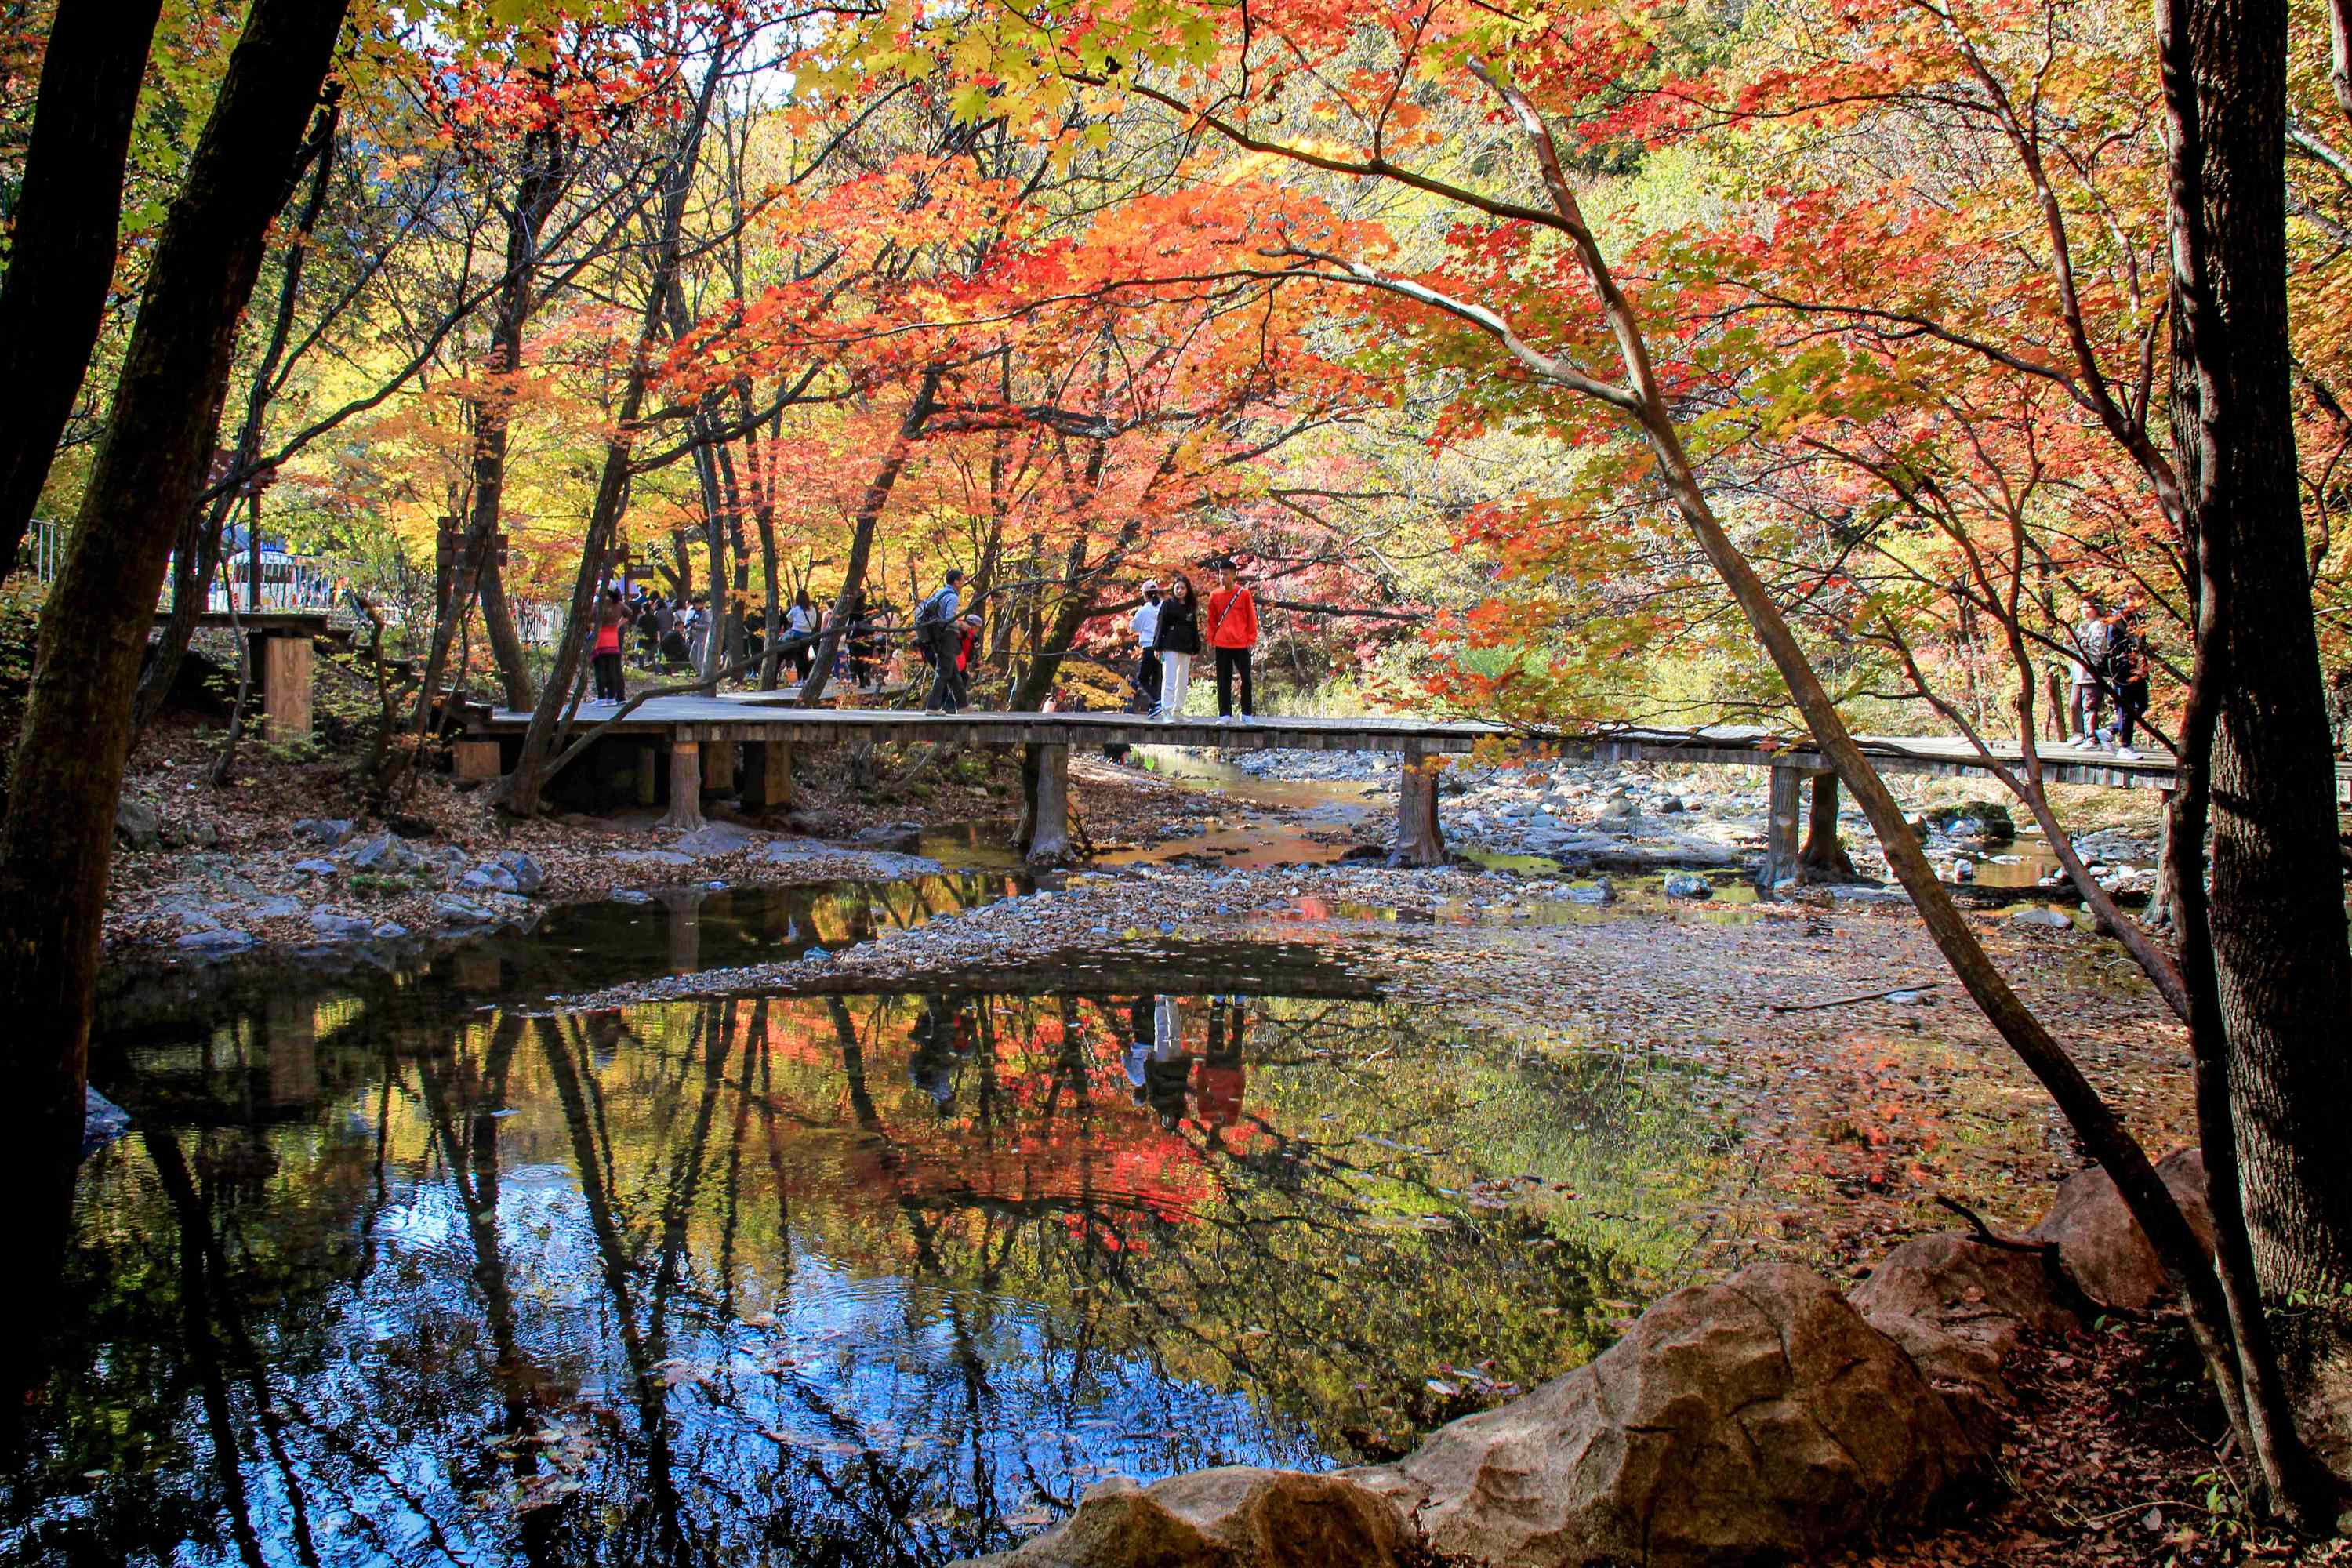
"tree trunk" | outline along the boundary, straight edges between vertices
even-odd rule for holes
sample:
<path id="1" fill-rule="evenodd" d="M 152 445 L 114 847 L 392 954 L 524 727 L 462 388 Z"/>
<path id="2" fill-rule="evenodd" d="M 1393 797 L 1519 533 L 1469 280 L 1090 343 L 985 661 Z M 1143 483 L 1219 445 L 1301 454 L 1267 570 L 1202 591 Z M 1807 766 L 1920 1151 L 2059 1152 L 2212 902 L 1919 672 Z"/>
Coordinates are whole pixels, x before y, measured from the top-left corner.
<path id="1" fill-rule="evenodd" d="M 2297 475 L 2288 342 L 2284 166 L 2288 15 L 2284 0 L 2183 0 L 2192 47 L 2211 331 L 2192 335 L 2201 404 L 2197 542 L 2215 556 L 2228 677 L 2221 684 L 2211 763 L 2211 934 L 2248 1227 L 2263 1294 L 2327 1289 L 2352 1277 L 2352 1165 L 2334 1123 L 2352 1096 L 2352 971 L 2339 868 L 2324 850 L 2336 837 L 2333 759 L 2316 642 Z"/>
<path id="2" fill-rule="evenodd" d="M 854 518 L 853 540 L 832 626 L 824 632 L 817 646 L 814 665 L 799 695 L 803 706 L 813 706 L 823 695 L 846 626 L 862 611 L 864 580 L 877 521 L 921 432 L 932 412 L 943 372 L 934 367 L 924 370 L 881 466 L 869 484 Z M 772 643 L 777 629 L 772 626 L 769 634 Z"/>
<path id="3" fill-rule="evenodd" d="M 133 734 L 142 732 L 160 710 L 177 678 L 199 616 L 204 612 L 226 522 L 235 507 L 243 480 L 256 471 L 268 408 L 290 338 L 310 247 L 331 188 L 340 117 L 339 89 L 330 88 L 329 102 L 320 110 L 304 153 L 312 163 L 310 192 L 281 260 L 276 313 L 268 341 L 247 389 L 245 410 L 228 471 L 220 477 L 221 493 L 185 521 L 173 550 L 174 600 L 171 615 L 142 671 L 134 701 Z M 248 539 L 258 541 L 257 520 Z M 211 440 L 218 445 L 217 426 Z"/>
<path id="4" fill-rule="evenodd" d="M 697 155 L 732 44 L 723 37 L 716 47 L 691 118 L 663 178 L 663 205 L 644 310 L 604 458 L 568 615 L 558 631 L 550 679 L 540 693 L 504 795 L 505 810 L 524 817 L 537 814 L 544 772 L 579 692 L 583 633 L 590 624 L 608 552 L 627 503 L 633 474 L 632 442 L 654 360 L 654 344 L 680 261 L 680 236 Z"/>
<path id="5" fill-rule="evenodd" d="M 142 74 L 162 0 L 61 0 L 50 32 L 13 222 L 14 247 L 0 293 L 0 386 L 7 387 L 11 412 L 0 424 L 0 580 L 10 574 L 100 328 L 114 272 L 125 162 Z"/>
<path id="6" fill-rule="evenodd" d="M 2255 1428 L 2249 1423 L 2248 1363 L 2230 1304 L 2182 1211 L 2129 1129 L 1992 963 L 1969 924 L 1943 888 L 1896 800 L 1858 744 L 1767 585 L 1723 527 L 1685 449 L 1639 321 L 1584 218 L 1547 124 L 1522 92 L 1482 66 L 1474 66 L 1509 110 L 1536 154 L 1552 206 L 1596 297 L 1624 370 L 1624 383 L 1610 386 L 1553 361 L 1545 374 L 1622 410 L 1638 424 L 1669 498 L 1774 664 L 1822 753 L 1853 794 L 1875 831 L 1891 869 L 1969 997 L 2048 1091 L 2084 1145 L 2114 1181 L 2127 1208 L 2150 1240 L 2170 1282 L 2187 1305 L 2193 1331 L 2238 1438 L 2252 1452 Z"/>
<path id="7" fill-rule="evenodd" d="M 13 1022 L 2 1060 L 12 1090 L 0 1123 L 0 1184 L 37 1212 L 66 1201 L 81 1131 L 87 1045 L 115 816 L 131 736 L 131 700 L 168 551 L 204 480 L 238 323 L 257 278 L 268 225 L 284 202 L 306 122 L 331 61 L 345 0 L 256 0 L 156 248 L 102 440 L 93 459 L 64 565 L 48 601 L 0 832 L 0 1000 Z"/>
<path id="8" fill-rule="evenodd" d="M 496 547 L 507 468 L 513 395 L 509 385 L 474 400 L 473 502 L 468 531 L 486 627 L 508 708 L 520 710 L 534 706 L 534 695 L 526 657 L 506 595 Z M 492 377 L 519 375 L 525 331 L 534 305 L 535 272 L 541 234 L 565 186 L 568 169 L 555 132 L 541 127 L 525 135 L 522 164 L 512 203 L 507 209 L 506 268 L 492 318 L 485 370 Z"/>

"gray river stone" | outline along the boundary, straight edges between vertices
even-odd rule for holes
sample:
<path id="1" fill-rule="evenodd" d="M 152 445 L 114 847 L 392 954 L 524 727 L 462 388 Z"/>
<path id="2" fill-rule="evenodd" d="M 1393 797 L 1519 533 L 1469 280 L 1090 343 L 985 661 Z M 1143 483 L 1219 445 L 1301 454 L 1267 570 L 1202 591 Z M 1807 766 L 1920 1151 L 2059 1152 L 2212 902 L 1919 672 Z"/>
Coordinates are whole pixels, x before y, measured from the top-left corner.
<path id="1" fill-rule="evenodd" d="M 371 939 L 376 935 L 375 923 L 366 917 L 328 909 L 312 910 L 309 922 L 312 930 L 329 940 L 341 942 Z"/>
<path id="2" fill-rule="evenodd" d="M 693 864 L 692 856 L 667 849 L 618 851 L 608 857 L 614 864 L 625 866 L 657 866 L 682 867 Z"/>
<path id="3" fill-rule="evenodd" d="M 158 847 L 161 842 L 162 826 L 161 814 L 152 805 L 125 795 L 119 801 L 115 819 L 115 836 L 126 847 L 136 850 L 149 850 Z"/>
<path id="4" fill-rule="evenodd" d="M 215 926 L 191 931 L 178 938 L 174 945 L 179 951 L 198 956 L 224 955 L 245 951 L 256 945 L 256 939 L 245 931 L 225 927 Z"/>
<path id="5" fill-rule="evenodd" d="M 750 848 L 761 842 L 761 836 L 733 823 L 718 821 L 682 835 L 673 842 L 673 848 L 679 854 L 698 858 L 717 858 L 735 854 Z"/>
<path id="6" fill-rule="evenodd" d="M 391 873 L 410 869 L 415 859 L 405 842 L 388 833 L 379 833 L 343 846 L 334 858 L 355 869 L 381 873 Z"/>

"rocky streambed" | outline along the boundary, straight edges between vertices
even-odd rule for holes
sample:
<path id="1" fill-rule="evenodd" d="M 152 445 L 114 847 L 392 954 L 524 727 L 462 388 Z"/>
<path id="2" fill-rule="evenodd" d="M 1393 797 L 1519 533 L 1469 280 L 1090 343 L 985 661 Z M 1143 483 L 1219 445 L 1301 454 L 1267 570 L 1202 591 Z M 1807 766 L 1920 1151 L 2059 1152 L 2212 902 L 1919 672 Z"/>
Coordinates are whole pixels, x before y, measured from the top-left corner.
<path id="1" fill-rule="evenodd" d="M 1549 858 L 1570 868 L 1602 873 L 1753 865 L 1761 856 L 1766 834 L 1766 776 L 1761 769 L 1552 762 L 1500 767 L 1455 762 L 1440 776 L 1441 816 L 1449 844 L 1472 852 Z M 1894 774 L 1889 783 L 1914 808 L 1912 821 L 1945 880 L 2023 896 L 2065 893 L 2053 857 L 2032 825 L 1978 782 L 1918 780 Z M 2073 842 L 2102 885 L 2127 901 L 2153 892 L 2160 854 L 2153 816 L 2109 792 L 2071 792 L 2068 803 L 2129 814 L 2128 825 L 2104 824 L 2079 831 Z M 1368 753 L 1266 751 L 1235 755 L 1227 765 L 1247 777 L 1343 785 L 1384 801 L 1394 798 L 1399 758 Z M 1840 835 L 1863 877 L 1883 881 L 1887 869 L 1866 818 L 1849 805 L 1839 812 Z"/>

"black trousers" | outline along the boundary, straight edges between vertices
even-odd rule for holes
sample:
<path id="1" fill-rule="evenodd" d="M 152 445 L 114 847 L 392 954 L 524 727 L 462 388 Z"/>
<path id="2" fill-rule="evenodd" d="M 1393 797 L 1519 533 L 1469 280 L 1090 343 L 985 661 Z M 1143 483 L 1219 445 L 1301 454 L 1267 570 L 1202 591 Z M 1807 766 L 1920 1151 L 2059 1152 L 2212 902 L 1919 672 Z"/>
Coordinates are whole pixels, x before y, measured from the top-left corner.
<path id="1" fill-rule="evenodd" d="M 951 623 L 947 626 L 926 629 L 934 659 L 934 679 L 925 707 L 955 712 L 962 704 L 962 694 L 956 667 L 961 638 L 961 627 Z"/>
<path id="2" fill-rule="evenodd" d="M 2145 680 L 2126 679 L 2116 685 L 2115 696 L 2116 716 L 2115 730 L 2117 745 L 2127 747 L 2132 743 L 2136 725 L 2143 726 L 2149 701 L 2148 685 Z"/>
<path id="3" fill-rule="evenodd" d="M 1161 664 L 1158 652 L 1147 647 L 1140 650 L 1135 679 L 1139 705 L 1136 710 L 1146 714 L 1154 711 L 1158 706 L 1161 686 Z"/>
<path id="4" fill-rule="evenodd" d="M 616 651 L 597 653 L 593 656 L 595 691 L 599 700 L 624 701 L 624 679 L 622 655 Z"/>
<path id="5" fill-rule="evenodd" d="M 1253 717 L 1255 710 L 1252 675 L 1252 649 L 1218 647 L 1213 649 L 1220 715 L 1228 716 L 1234 712 L 1232 689 L 1235 673 L 1238 673 L 1242 714 Z"/>

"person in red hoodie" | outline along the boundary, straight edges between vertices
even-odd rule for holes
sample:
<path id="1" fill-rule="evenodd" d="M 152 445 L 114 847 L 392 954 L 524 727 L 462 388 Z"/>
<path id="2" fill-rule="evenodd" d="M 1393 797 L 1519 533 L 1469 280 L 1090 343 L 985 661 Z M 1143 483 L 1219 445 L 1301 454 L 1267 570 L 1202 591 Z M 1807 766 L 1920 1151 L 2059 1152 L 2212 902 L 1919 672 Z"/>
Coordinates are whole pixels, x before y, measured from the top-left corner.
<path id="1" fill-rule="evenodd" d="M 1251 723 L 1255 711 L 1251 657 L 1259 633 L 1254 599 L 1249 590 L 1240 583 L 1234 562 L 1226 557 L 1216 563 L 1220 586 L 1209 596 L 1203 625 L 1214 658 L 1221 723 L 1234 721 L 1233 685 L 1237 673 L 1240 687 L 1241 723 Z"/>

